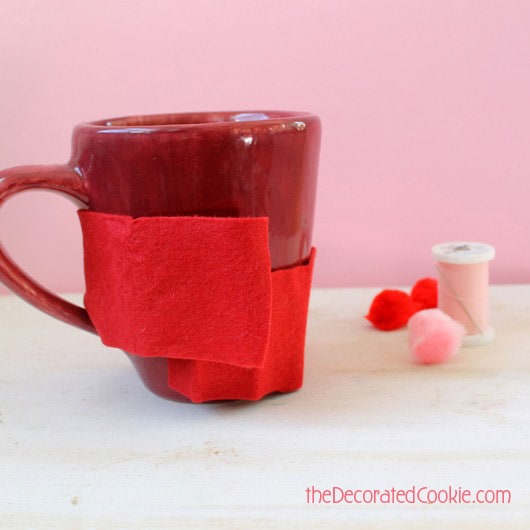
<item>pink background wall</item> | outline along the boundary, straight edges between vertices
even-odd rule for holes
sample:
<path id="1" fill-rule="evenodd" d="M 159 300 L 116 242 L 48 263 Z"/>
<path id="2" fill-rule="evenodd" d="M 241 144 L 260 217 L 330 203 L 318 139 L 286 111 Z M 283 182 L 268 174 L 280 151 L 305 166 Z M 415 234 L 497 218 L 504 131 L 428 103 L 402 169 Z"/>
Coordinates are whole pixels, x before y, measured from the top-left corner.
<path id="1" fill-rule="evenodd" d="M 435 274 L 429 250 L 432 244 L 453 239 L 481 240 L 496 245 L 499 256 L 492 265 L 492 282 L 530 282 L 530 2 L 523 0 L 321 0 L 2 0 L 0 7 L 0 167 L 67 160 L 71 127 L 79 121 L 136 113 L 251 108 L 309 110 L 321 116 L 324 128 L 315 237 L 319 251 L 315 284 L 322 286 L 355 285 L 406 286 L 422 276 Z M 80 232 L 72 205 L 60 197 L 36 191 L 7 202 L 0 215 L 0 235 L 6 247 L 40 282 L 56 290 L 83 290 Z"/>

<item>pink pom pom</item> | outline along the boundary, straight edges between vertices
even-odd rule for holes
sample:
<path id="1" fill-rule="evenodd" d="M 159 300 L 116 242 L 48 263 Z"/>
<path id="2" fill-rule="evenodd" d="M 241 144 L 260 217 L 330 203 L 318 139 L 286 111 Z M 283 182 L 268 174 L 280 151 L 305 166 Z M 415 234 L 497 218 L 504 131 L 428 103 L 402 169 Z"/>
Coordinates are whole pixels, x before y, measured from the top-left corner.
<path id="1" fill-rule="evenodd" d="M 411 317 L 408 323 L 409 333 L 409 347 L 412 354 L 417 362 L 425 364 L 433 364 L 442 363 L 448 360 L 454 356 L 460 348 L 465 332 L 465 328 L 458 322 L 454 320 L 438 309 L 429 309 L 420 311 Z"/>

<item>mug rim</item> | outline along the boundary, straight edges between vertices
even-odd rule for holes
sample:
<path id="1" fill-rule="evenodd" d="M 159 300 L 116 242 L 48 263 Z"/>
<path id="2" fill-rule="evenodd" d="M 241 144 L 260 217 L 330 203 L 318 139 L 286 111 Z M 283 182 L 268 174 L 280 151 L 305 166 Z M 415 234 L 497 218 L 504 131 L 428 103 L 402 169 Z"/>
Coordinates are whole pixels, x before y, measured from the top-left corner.
<path id="1" fill-rule="evenodd" d="M 143 114 L 122 116 L 79 123 L 76 128 L 89 129 L 96 132 L 129 132 L 134 133 L 179 130 L 191 128 L 231 128 L 235 127 L 242 128 L 278 125 L 288 126 L 300 129 L 305 128 L 305 121 L 319 120 L 315 114 L 309 112 L 299 111 L 257 110 L 238 110 L 234 111 L 208 111 L 173 113 Z M 238 116 L 244 118 L 238 120 Z"/>

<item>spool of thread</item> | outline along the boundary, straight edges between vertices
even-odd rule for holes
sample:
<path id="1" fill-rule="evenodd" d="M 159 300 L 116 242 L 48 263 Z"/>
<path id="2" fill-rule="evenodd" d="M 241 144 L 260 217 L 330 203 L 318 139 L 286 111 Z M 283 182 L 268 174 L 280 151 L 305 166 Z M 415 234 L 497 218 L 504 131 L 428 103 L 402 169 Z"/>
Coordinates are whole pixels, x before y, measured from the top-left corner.
<path id="1" fill-rule="evenodd" d="M 437 262 L 438 276 L 438 308 L 455 320 L 463 324 L 466 330 L 466 335 L 463 343 L 467 346 L 481 345 L 489 343 L 494 337 L 494 330 L 489 323 L 489 304 L 488 297 L 489 275 L 489 263 L 495 256 L 495 250 L 493 246 L 487 244 L 472 242 L 452 242 L 435 245 L 432 249 L 432 253 Z"/>

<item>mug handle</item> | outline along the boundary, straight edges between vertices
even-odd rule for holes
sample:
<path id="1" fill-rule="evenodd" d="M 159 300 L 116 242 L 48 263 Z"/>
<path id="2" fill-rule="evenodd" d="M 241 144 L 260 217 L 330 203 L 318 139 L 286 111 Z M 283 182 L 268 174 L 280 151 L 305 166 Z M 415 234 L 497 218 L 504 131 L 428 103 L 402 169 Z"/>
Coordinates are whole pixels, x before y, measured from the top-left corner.
<path id="1" fill-rule="evenodd" d="M 0 171 L 0 207 L 5 200 L 19 192 L 30 189 L 42 189 L 55 191 L 64 195 L 80 207 L 88 207 L 88 198 L 85 184 L 80 175 L 74 169 L 67 165 L 37 165 L 35 166 L 22 166 Z M 28 302 L 44 312 L 60 320 L 85 330 L 97 333 L 86 310 L 63 299 L 50 292 L 22 271 L 6 253 L 0 243 L 0 280 L 9 288 Z"/>

